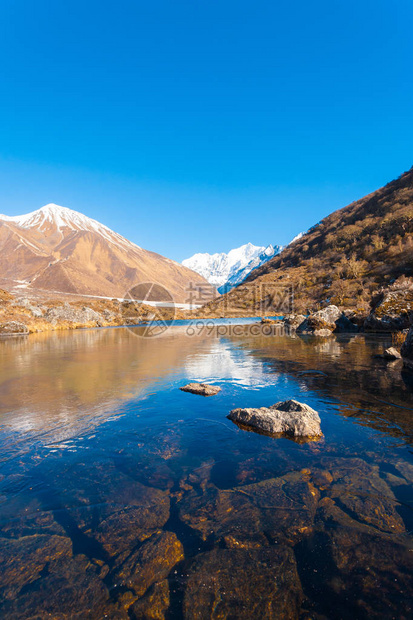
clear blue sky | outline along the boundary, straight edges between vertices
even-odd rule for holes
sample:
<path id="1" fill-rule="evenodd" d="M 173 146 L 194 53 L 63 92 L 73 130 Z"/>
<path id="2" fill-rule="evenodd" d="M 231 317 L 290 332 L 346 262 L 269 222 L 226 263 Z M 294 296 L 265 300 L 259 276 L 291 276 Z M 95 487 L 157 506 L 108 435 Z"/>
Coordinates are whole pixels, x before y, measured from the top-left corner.
<path id="1" fill-rule="evenodd" d="M 31 211 L 50 201 L 73 208 L 99 220 L 142 246 L 180 261 L 198 251 L 225 251 L 249 241 L 256 244 L 285 243 L 332 211 L 394 179 L 413 164 L 413 3 L 409 0 L 298 0 L 294 2 L 271 0 L 134 0 L 110 1 L 1 0 L 0 19 L 0 212 L 11 215 Z"/>

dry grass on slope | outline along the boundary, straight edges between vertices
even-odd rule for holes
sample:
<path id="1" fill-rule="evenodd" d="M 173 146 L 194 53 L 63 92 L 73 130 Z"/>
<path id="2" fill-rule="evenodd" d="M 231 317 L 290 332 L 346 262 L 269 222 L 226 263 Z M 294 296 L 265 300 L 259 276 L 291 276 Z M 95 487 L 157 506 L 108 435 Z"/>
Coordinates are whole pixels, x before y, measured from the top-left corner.
<path id="1" fill-rule="evenodd" d="M 301 312 L 316 310 L 327 303 L 367 311 L 372 298 L 382 287 L 386 287 L 402 276 L 413 276 L 413 168 L 398 179 L 373 193 L 328 216 L 280 254 L 261 267 L 253 271 L 244 283 L 203 310 L 218 315 L 224 306 L 233 308 L 237 305 L 250 312 L 259 308 L 253 290 L 262 284 L 290 286 L 294 289 L 295 310 Z"/>

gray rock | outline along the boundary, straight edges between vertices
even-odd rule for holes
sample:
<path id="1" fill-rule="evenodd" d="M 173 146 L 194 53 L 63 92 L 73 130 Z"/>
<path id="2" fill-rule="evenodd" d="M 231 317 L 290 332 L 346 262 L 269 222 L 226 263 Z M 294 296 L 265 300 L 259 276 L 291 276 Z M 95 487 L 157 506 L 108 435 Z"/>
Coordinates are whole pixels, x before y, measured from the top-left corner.
<path id="1" fill-rule="evenodd" d="M 27 326 L 22 323 L 15 321 L 10 321 L 5 323 L 0 324 L 0 335 L 3 336 L 26 335 L 29 333 Z"/>
<path id="2" fill-rule="evenodd" d="M 387 360 L 394 360 L 401 359 L 401 355 L 397 350 L 396 348 L 392 347 L 390 347 L 384 351 L 383 358 Z"/>
<path id="3" fill-rule="evenodd" d="M 284 324 L 291 329 L 297 329 L 306 319 L 307 318 L 303 315 L 287 314 L 284 318 Z"/>
<path id="4" fill-rule="evenodd" d="M 338 307 L 334 305 L 331 305 L 312 314 L 297 327 L 297 333 L 309 334 L 322 337 L 329 336 L 334 332 L 347 333 L 355 333 L 359 331 L 359 329 L 345 314 L 340 311 Z"/>
<path id="5" fill-rule="evenodd" d="M 343 313 L 335 322 L 336 325 L 335 332 L 344 333 L 356 333 L 359 331 L 359 327 L 346 316 Z"/>
<path id="6" fill-rule="evenodd" d="M 205 383 L 197 383 L 193 382 L 195 383 L 190 383 L 180 388 L 181 391 L 188 392 L 204 396 L 211 396 L 216 394 L 221 391 L 221 388 L 218 386 L 209 385 Z"/>
<path id="7" fill-rule="evenodd" d="M 104 319 L 107 321 L 114 321 L 116 318 L 116 314 L 107 309 L 104 309 L 102 314 L 103 314 Z"/>
<path id="8" fill-rule="evenodd" d="M 298 326 L 297 331 L 298 333 L 309 334 L 316 336 L 322 336 L 322 337 L 331 335 L 336 328 L 335 320 L 338 320 L 341 315 L 341 311 L 334 305 L 327 306 L 328 307 L 313 313 Z"/>
<path id="9" fill-rule="evenodd" d="M 321 421 L 318 413 L 307 405 L 294 400 L 287 400 L 289 401 L 280 402 L 270 407 L 237 409 L 232 410 L 227 417 L 232 421 L 243 426 L 249 427 L 253 430 L 272 435 L 284 435 L 296 438 L 305 437 L 321 437 L 322 433 L 320 425 Z"/>
<path id="10" fill-rule="evenodd" d="M 386 332 L 399 331 L 410 327 L 410 317 L 413 313 L 413 290 L 406 288 L 384 291 L 380 294 L 374 304 L 373 310 L 366 319 L 364 323 L 364 329 L 371 331 L 384 331 Z"/>
<path id="11" fill-rule="evenodd" d="M 61 306 L 48 309 L 46 313 L 46 319 L 53 324 L 56 324 L 61 321 L 64 321 L 83 324 L 94 322 L 98 325 L 103 321 L 102 315 L 90 308 L 86 307 L 80 308 L 74 307 L 67 303 Z"/>
<path id="12" fill-rule="evenodd" d="M 334 323 L 341 317 L 342 313 L 336 305 L 330 305 L 325 308 L 313 313 L 312 317 L 313 316 L 328 323 Z"/>
<path id="13" fill-rule="evenodd" d="M 33 304 L 30 299 L 24 298 L 17 300 L 17 301 L 14 305 L 23 307 L 29 310 L 34 317 L 39 318 L 43 316 L 43 312 L 42 308 L 37 305 Z"/>

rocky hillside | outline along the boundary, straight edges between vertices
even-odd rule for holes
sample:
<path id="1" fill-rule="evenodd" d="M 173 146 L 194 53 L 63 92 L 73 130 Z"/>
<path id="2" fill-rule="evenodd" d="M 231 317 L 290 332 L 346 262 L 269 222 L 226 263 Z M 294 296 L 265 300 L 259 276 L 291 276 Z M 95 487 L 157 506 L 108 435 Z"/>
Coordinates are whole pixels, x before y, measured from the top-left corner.
<path id="1" fill-rule="evenodd" d="M 257 293 L 261 285 L 290 286 L 294 292 L 295 311 L 304 312 L 314 311 L 329 304 L 368 312 L 373 298 L 382 290 L 413 276 L 413 168 L 391 183 L 325 218 L 299 239 L 285 248 L 283 252 L 252 272 L 243 284 L 211 304 L 204 311 L 219 315 L 226 309 L 242 309 L 243 313 L 259 312 L 260 297 Z"/>
<path id="2" fill-rule="evenodd" d="M 163 321 L 184 318 L 182 312 L 176 308 L 157 307 L 128 300 L 120 301 L 116 299 L 89 299 L 76 297 L 69 302 L 59 299 L 47 298 L 41 299 L 16 297 L 4 290 L 0 289 L 0 338 L 16 335 L 59 330 L 128 325 L 135 325 L 156 320 Z"/>
<path id="3" fill-rule="evenodd" d="M 5 289 L 23 293 L 40 290 L 106 297 L 124 297 L 131 288 L 142 282 L 157 282 L 167 288 L 175 302 L 185 302 L 188 296 L 188 289 L 191 284 L 198 287 L 207 284 L 203 277 L 178 263 L 139 247 L 100 223 L 70 209 L 51 204 L 21 217 L 0 215 L 0 285 Z"/>

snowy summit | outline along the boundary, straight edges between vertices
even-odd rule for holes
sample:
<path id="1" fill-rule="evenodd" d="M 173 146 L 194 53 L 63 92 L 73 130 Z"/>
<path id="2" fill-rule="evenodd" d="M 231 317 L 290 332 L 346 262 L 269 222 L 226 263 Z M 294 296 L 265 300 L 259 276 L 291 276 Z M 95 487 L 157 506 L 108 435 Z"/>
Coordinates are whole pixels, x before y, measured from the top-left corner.
<path id="1" fill-rule="evenodd" d="M 280 252 L 283 246 L 254 246 L 251 242 L 225 253 L 217 253 L 213 254 L 205 253 L 198 253 L 189 258 L 182 261 L 183 265 L 195 271 L 206 279 L 217 288 L 220 293 L 226 292 L 244 280 L 252 270 L 258 267 Z"/>
<path id="2" fill-rule="evenodd" d="M 138 247 L 130 242 L 101 223 L 79 212 L 53 203 L 49 203 L 39 209 L 24 215 L 10 216 L 0 214 L 0 220 L 7 222 L 11 222 L 24 229 L 35 229 L 41 232 L 45 232 L 52 225 L 54 229 L 60 232 L 65 229 L 69 229 L 73 231 L 80 231 L 97 233 L 108 241 L 122 245 L 134 245 L 135 248 Z"/>

